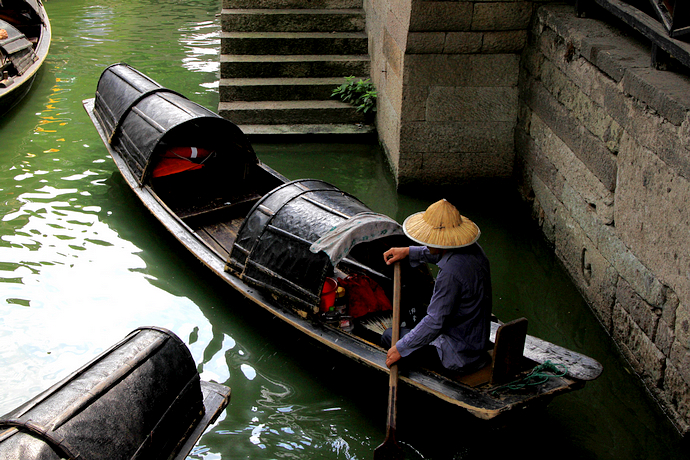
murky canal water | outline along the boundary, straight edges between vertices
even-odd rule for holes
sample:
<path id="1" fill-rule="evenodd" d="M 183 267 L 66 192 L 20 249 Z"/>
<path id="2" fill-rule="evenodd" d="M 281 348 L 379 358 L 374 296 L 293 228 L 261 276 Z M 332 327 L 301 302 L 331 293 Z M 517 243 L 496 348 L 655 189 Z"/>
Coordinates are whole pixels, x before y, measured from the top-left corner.
<path id="1" fill-rule="evenodd" d="M 170 328 L 188 344 L 204 378 L 229 385 L 233 390 L 231 404 L 217 423 L 204 435 L 191 457 L 196 459 L 275 458 L 367 459 L 385 436 L 387 377 L 361 368 L 317 347 L 237 295 L 186 253 L 141 207 L 118 173 L 80 104 L 92 95 L 103 67 L 123 61 L 215 111 L 217 97 L 220 0 L 108 0 L 104 1 L 50 0 L 47 4 L 54 37 L 49 57 L 30 95 L 0 122 L 0 413 L 5 413 L 62 378 L 138 326 L 153 325 Z M 456 190 L 463 211 L 482 227 L 482 243 L 492 262 L 497 315 L 505 320 L 527 316 L 531 333 L 594 357 L 605 365 L 604 375 L 578 392 L 559 397 L 546 408 L 502 429 L 490 427 L 402 387 L 397 432 L 410 458 L 463 459 L 521 455 L 544 457 L 618 459 L 685 458 L 683 446 L 672 427 L 648 397 L 548 250 L 509 188 L 495 185 Z M 322 178 L 359 197 L 372 208 L 401 220 L 410 213 L 424 208 L 438 196 L 415 197 L 399 194 L 376 146 L 336 145 L 255 145 L 259 158 L 292 179 L 307 177 Z"/>

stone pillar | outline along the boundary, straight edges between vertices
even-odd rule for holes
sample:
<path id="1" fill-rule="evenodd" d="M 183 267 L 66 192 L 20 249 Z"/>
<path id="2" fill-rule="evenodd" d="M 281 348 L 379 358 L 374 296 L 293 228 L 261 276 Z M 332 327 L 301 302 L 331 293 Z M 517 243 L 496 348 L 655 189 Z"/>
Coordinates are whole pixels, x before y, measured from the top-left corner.
<path id="1" fill-rule="evenodd" d="M 514 132 L 517 117 L 518 95 L 519 54 L 525 45 L 534 2 L 521 0 L 485 1 L 370 0 L 366 5 L 372 63 L 372 78 L 379 91 L 377 122 L 380 137 L 400 186 L 417 183 L 436 184 L 450 184 L 468 179 L 492 177 L 508 177 L 512 174 L 514 155 Z"/>

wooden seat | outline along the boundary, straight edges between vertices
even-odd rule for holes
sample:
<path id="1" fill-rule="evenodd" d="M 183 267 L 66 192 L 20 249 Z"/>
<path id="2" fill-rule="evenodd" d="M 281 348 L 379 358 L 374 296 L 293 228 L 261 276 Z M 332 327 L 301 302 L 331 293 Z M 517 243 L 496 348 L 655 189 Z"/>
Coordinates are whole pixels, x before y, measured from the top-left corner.
<path id="1" fill-rule="evenodd" d="M 240 217 L 243 219 L 255 203 L 261 199 L 261 195 L 254 193 L 244 195 L 244 196 L 225 198 L 219 201 L 225 204 L 210 206 L 207 208 L 194 208 L 176 211 L 177 215 L 190 226 L 194 227 L 209 223 L 214 223 Z"/>
<path id="2" fill-rule="evenodd" d="M 493 385 L 499 385 L 508 382 L 521 372 L 521 364 L 527 331 L 528 322 L 526 318 L 520 318 L 499 326 L 497 331 L 493 349 L 491 353 L 492 357 L 491 363 L 483 368 L 473 373 L 457 377 L 456 380 L 467 385 L 474 387 L 489 383 Z"/>

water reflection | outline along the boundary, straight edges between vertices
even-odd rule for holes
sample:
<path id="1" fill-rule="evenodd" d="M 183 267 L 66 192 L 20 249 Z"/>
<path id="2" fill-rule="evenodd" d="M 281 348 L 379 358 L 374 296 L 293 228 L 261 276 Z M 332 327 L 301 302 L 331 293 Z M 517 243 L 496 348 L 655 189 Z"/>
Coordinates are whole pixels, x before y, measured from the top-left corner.
<path id="1" fill-rule="evenodd" d="M 195 72 L 203 72 L 214 73 L 219 71 L 220 67 L 219 46 L 220 48 L 220 33 L 216 21 L 206 21 L 201 23 L 186 25 L 180 29 L 180 43 L 185 51 L 186 57 L 182 59 L 182 64 L 185 69 Z M 207 83 L 200 85 L 208 91 L 215 91 L 218 87 L 218 81 Z"/>
<path id="2" fill-rule="evenodd" d="M 0 340 L 0 360 L 4 371 L 0 386 L 0 410 L 4 413 L 63 377 L 140 325 L 153 324 L 183 332 L 194 329 L 209 330 L 208 322 L 193 302 L 182 294 L 184 288 L 160 289 L 172 284 L 167 273 L 151 270 L 140 246 L 121 236 L 118 225 L 128 218 L 123 213 L 141 212 L 110 201 L 113 166 L 81 107 L 81 99 L 93 96 L 96 79 L 106 65 L 124 59 L 128 55 L 149 61 L 153 55 L 166 57 L 165 68 L 174 54 L 190 57 L 200 71 L 210 73 L 217 60 L 206 51 L 217 46 L 217 24 L 211 25 L 206 5 L 198 5 L 194 12 L 182 5 L 159 5 L 171 22 L 187 15 L 187 29 L 147 55 L 141 55 L 142 46 L 152 36 L 160 36 L 147 27 L 151 11 L 143 2 L 102 2 L 96 6 L 80 1 L 63 2 L 56 0 L 47 5 L 55 34 L 51 52 L 31 92 L 16 109 L 0 120 L 0 185 L 4 198 L 0 206 Z M 206 344 L 200 342 L 192 348 L 199 357 Z M 208 366 L 222 377 L 222 365 Z M 187 42 L 186 50 L 178 49 L 178 39 Z M 191 17 L 195 14 L 206 18 L 198 22 Z M 199 89 L 200 82 L 186 80 Z M 202 82 L 217 80 L 213 74 Z M 200 64 L 206 57 L 212 65 Z M 133 20 L 118 22 L 125 16 Z"/>
<path id="3" fill-rule="evenodd" d="M 235 446 L 234 453 L 254 448 L 265 452 L 260 457 L 269 458 L 358 458 L 349 445 L 353 442 L 359 443 L 346 433 L 340 434 L 342 422 L 346 416 L 343 408 L 326 402 L 319 402 L 318 398 L 312 398 L 308 403 L 300 404 L 297 390 L 278 379 L 272 379 L 257 372 L 251 380 L 258 379 L 260 383 L 260 391 L 252 406 L 246 408 L 251 414 L 250 424 L 231 430 L 222 429 L 223 424 L 216 430 L 216 434 L 226 436 L 228 442 Z"/>

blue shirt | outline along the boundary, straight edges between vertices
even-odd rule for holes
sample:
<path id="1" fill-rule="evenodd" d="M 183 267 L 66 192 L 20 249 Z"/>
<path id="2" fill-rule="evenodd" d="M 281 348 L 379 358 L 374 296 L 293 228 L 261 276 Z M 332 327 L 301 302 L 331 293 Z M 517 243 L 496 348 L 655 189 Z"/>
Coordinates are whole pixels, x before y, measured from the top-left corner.
<path id="1" fill-rule="evenodd" d="M 437 276 L 431 300 L 426 315 L 412 330 L 398 341 L 396 345 L 398 352 L 404 357 L 426 345 L 436 346 L 442 364 L 445 368 L 458 371 L 482 358 L 489 344 L 489 337 L 492 302 L 492 294 L 489 262 L 482 248 L 476 243 L 466 247 L 448 251 L 442 255 L 432 255 L 426 247 L 410 247 L 409 259 L 412 266 L 416 266 L 422 263 L 435 263 L 440 270 Z"/>

